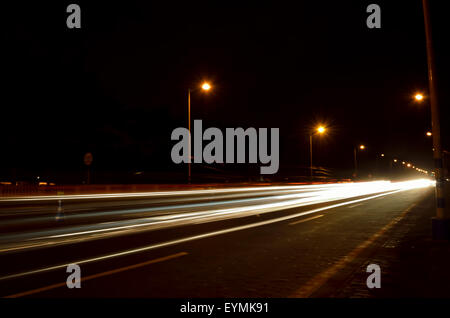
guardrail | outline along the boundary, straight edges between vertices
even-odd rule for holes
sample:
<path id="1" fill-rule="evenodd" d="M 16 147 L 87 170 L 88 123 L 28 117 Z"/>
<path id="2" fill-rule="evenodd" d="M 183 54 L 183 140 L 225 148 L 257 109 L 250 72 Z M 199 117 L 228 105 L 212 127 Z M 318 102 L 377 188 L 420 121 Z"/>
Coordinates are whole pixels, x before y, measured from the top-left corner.
<path id="1" fill-rule="evenodd" d="M 222 188 L 256 186 L 285 185 L 291 185 L 310 184 L 311 182 L 298 182 L 280 183 L 220 183 L 198 184 L 109 184 L 87 185 L 58 185 L 54 186 L 33 184 L 17 185 L 9 184 L 11 185 L 0 184 L 0 197 L 40 195 L 66 195 L 81 194 L 122 193 L 166 191 L 198 189 Z M 334 180 L 336 179 L 318 182 L 313 182 L 319 184 L 341 182 L 348 182 L 351 180 Z"/>

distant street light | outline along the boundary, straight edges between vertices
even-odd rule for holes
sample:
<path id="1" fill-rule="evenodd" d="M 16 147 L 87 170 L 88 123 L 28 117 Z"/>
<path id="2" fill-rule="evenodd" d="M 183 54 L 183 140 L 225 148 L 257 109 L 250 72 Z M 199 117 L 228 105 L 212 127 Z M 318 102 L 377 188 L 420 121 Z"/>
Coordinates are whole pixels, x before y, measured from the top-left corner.
<path id="1" fill-rule="evenodd" d="M 326 129 L 324 126 L 320 125 L 310 134 L 309 138 L 310 140 L 310 176 L 312 180 L 313 178 L 313 162 L 312 147 L 312 143 L 313 135 L 317 134 L 321 135 L 321 134 L 325 133 Z"/>
<path id="2" fill-rule="evenodd" d="M 191 153 L 191 91 L 195 91 L 196 89 L 190 90 L 192 89 L 188 89 L 188 124 L 189 136 L 190 136 L 188 144 L 189 144 L 188 149 L 188 159 L 189 157 L 188 166 L 188 182 L 191 183 L 191 160 L 192 162 Z M 201 85 L 201 89 L 204 91 L 208 91 L 211 89 L 211 85 L 207 82 L 205 82 Z"/>
<path id="3" fill-rule="evenodd" d="M 398 160 L 397 159 L 393 159 L 394 162 L 396 163 Z"/>
<path id="4" fill-rule="evenodd" d="M 386 155 L 383 153 L 382 152 L 381 157 L 384 157 Z"/>
<path id="5" fill-rule="evenodd" d="M 357 147 L 354 147 L 354 176 L 357 177 L 358 173 L 357 155 Z M 360 145 L 359 148 L 360 150 L 364 150 L 366 148 L 365 145 Z"/>
<path id="6" fill-rule="evenodd" d="M 430 137 L 431 135 L 432 137 L 432 132 L 428 131 L 427 133 L 426 131 L 426 136 Z"/>

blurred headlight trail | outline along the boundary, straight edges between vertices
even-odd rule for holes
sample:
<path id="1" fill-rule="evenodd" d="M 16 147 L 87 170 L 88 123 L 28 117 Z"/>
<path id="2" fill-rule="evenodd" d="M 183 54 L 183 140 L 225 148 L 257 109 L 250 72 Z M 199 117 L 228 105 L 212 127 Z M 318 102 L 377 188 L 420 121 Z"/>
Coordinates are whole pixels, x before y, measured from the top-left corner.
<path id="1" fill-rule="evenodd" d="M 135 234 L 144 231 L 149 231 L 179 226 L 209 222 L 273 212 L 288 209 L 319 204 L 330 203 L 330 206 L 321 209 L 328 209 L 332 206 L 336 206 L 336 201 L 353 199 L 360 197 L 360 199 L 337 203 L 342 205 L 354 203 L 360 200 L 367 200 L 364 196 L 378 197 L 398 192 L 433 186 L 433 181 L 423 179 L 401 182 L 377 181 L 373 182 L 295 186 L 281 186 L 262 188 L 254 188 L 222 189 L 164 192 L 162 196 L 171 197 L 183 196 L 182 200 L 188 200 L 190 196 L 199 195 L 200 202 L 185 204 L 174 204 L 172 199 L 168 200 L 166 205 L 160 203 L 156 206 L 141 208 L 123 208 L 111 211 L 87 212 L 68 214 L 65 221 L 83 220 L 83 225 L 70 222 L 57 227 L 51 226 L 44 229 L 21 231 L 0 236 L 0 252 L 8 252 L 81 242 L 121 235 Z M 19 223 L 46 221 L 53 218 L 48 216 L 5 220 L 11 225 Z M 88 195 L 93 204 L 100 204 L 94 200 L 101 198 L 104 199 L 106 195 Z M 131 194 L 131 196 L 160 196 L 162 193 Z M 126 219 L 110 220 L 111 217 L 118 214 Z M 74 196 L 55 196 L 58 198 L 73 199 Z M 130 194 L 121 194 L 121 198 L 129 198 Z M 10 198 L 13 200 L 26 200 L 31 198 Z M 226 200 L 217 198 L 227 193 Z M 48 200 L 53 197 L 47 197 L 40 200 Z M 83 196 L 83 200 L 87 200 L 87 196 Z M 212 198 L 216 201 L 207 202 Z M 248 196 L 241 195 L 248 192 Z M 102 218 L 100 223 L 97 218 Z M 36 201 L 37 197 L 31 197 Z"/>

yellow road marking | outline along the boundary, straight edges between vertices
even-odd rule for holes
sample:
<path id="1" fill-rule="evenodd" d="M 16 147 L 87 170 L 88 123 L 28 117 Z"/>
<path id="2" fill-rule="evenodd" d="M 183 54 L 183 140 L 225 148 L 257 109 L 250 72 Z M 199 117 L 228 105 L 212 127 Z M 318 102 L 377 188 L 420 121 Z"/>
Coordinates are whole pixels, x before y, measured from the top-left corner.
<path id="1" fill-rule="evenodd" d="M 81 277 L 81 281 L 85 281 L 101 277 L 110 275 L 129 270 L 134 269 L 148 265 L 165 261 L 187 255 L 187 251 L 178 253 L 159 258 L 140 263 L 120 268 L 84 277 Z M 64 283 L 59 283 L 47 286 L 40 288 L 27 291 L 11 295 L 4 297 L 5 298 L 14 298 L 21 297 L 53 289 L 66 286 L 66 282 L 62 282 Z"/>
<path id="2" fill-rule="evenodd" d="M 385 233 L 402 219 L 406 216 L 406 214 L 417 204 L 415 203 L 410 206 L 399 216 L 386 225 L 373 235 L 369 239 L 362 243 L 353 250 L 350 253 L 328 268 L 315 276 L 307 282 L 290 297 L 298 298 L 305 298 L 309 297 L 321 287 L 332 277 L 349 263 L 353 261 L 357 256 L 377 239 Z"/>
<path id="3" fill-rule="evenodd" d="M 289 225 L 294 225 L 300 223 L 306 222 L 311 220 L 319 218 L 325 216 L 323 215 L 319 215 L 311 217 L 304 219 L 302 219 L 298 221 L 289 223 Z"/>

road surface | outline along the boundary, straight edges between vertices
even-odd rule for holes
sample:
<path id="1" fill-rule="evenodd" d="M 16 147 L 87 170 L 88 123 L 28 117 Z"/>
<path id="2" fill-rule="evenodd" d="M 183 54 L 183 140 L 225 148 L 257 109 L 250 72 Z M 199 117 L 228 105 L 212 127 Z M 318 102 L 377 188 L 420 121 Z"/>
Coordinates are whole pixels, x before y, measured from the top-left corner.
<path id="1" fill-rule="evenodd" d="M 370 258 L 371 247 L 390 235 L 398 221 L 408 213 L 421 213 L 415 206 L 424 200 L 431 200 L 434 186 L 428 179 L 393 183 L 381 181 L 373 182 L 199 190 L 117 194 L 23 197 L 0 198 L 0 296 L 7 297 L 305 297 L 328 296 L 341 287 L 363 260 Z M 66 271 L 68 264 L 78 264 L 81 270 L 81 288 L 68 289 L 65 281 L 69 275 Z"/>

